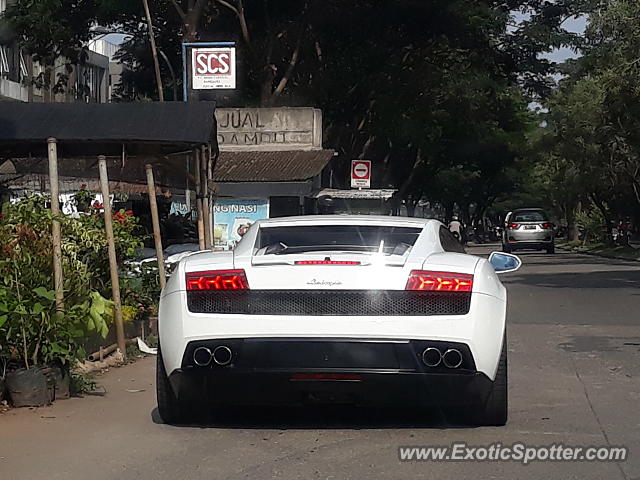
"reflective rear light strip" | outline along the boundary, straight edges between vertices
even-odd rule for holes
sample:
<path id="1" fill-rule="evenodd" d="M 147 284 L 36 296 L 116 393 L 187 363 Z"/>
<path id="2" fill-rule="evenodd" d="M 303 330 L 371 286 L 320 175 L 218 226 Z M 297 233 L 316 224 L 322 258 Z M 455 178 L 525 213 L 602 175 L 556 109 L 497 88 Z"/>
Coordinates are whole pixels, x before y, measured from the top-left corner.
<path id="1" fill-rule="evenodd" d="M 356 374 L 335 374 L 327 373 L 329 374 L 319 373 L 309 373 L 307 374 L 300 373 L 291 375 L 290 380 L 325 380 L 348 381 L 361 380 L 363 376 Z"/>

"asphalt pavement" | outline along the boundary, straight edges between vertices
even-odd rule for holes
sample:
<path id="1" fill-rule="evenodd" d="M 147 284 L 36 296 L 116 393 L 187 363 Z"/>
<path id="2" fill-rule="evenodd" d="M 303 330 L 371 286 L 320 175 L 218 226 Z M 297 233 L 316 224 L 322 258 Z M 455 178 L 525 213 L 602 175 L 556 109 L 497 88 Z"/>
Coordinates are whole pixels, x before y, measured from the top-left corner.
<path id="1" fill-rule="evenodd" d="M 555 255 L 522 252 L 524 265 L 520 271 L 502 277 L 510 295 L 508 328 L 510 417 L 506 428 L 463 428 L 447 425 L 437 412 L 340 409 L 257 409 L 232 411 L 216 424 L 181 427 L 162 425 L 155 409 L 154 358 L 146 358 L 123 368 L 113 369 L 99 379 L 108 394 L 60 401 L 47 408 L 11 410 L 0 416 L 0 476 L 1 480 L 74 479 L 237 479 L 298 478 L 345 479 L 383 478 L 480 479 L 640 479 L 640 264 L 560 252 Z M 624 462 L 540 462 L 525 466 L 515 462 L 399 462 L 398 446 L 444 446 L 460 441 L 472 446 L 509 445 L 520 442 L 533 446 L 557 444 L 580 446 L 628 446 L 629 458 Z M 487 254 L 491 247 L 472 247 L 470 253 Z"/>

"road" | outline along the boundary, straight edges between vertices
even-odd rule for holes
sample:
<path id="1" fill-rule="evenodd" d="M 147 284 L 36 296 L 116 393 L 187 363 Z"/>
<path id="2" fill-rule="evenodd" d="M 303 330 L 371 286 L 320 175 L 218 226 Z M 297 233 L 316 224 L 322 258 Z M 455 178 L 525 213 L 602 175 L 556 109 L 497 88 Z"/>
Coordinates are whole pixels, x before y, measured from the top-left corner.
<path id="1" fill-rule="evenodd" d="M 21 480 L 170 478 L 189 479 L 293 478 L 352 479 L 375 478 L 574 479 L 640 479 L 640 265 L 560 252 L 554 256 L 523 252 L 524 268 L 503 277 L 509 291 L 510 420 L 505 428 L 455 428 L 445 425 L 435 413 L 384 411 L 266 409 L 237 411 L 216 426 L 174 427 L 158 423 L 154 392 L 154 358 L 148 358 L 108 373 L 99 380 L 108 392 L 106 396 L 64 400 L 48 408 L 12 410 L 0 417 L 0 478 Z M 630 448 L 630 458 L 624 463 L 537 463 L 527 466 L 512 462 L 398 462 L 398 447 L 409 445 L 448 445 L 456 441 L 479 446 L 499 442 L 505 446 L 519 441 L 531 445 L 624 445 Z M 472 253 L 487 254 L 488 247 L 472 249 Z"/>

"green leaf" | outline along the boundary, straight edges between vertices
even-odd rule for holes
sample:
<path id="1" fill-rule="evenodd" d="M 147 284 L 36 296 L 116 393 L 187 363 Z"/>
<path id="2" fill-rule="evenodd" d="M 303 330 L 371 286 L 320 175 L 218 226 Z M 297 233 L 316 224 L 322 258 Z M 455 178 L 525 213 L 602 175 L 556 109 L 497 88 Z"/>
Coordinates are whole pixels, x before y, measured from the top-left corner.
<path id="1" fill-rule="evenodd" d="M 62 347 L 57 343 L 52 343 L 50 346 L 50 352 L 54 354 L 64 354 L 68 353 L 68 349 L 66 349 Z"/>
<path id="2" fill-rule="evenodd" d="M 47 290 L 46 288 L 42 287 L 38 287 L 34 289 L 33 288 L 33 292 L 37 294 L 39 296 L 43 298 L 45 298 L 51 301 L 55 300 L 55 291 L 51 290 Z"/>
<path id="3" fill-rule="evenodd" d="M 18 304 L 15 309 L 15 313 L 19 314 L 24 315 L 28 313 L 26 309 L 23 304 Z"/>
<path id="4" fill-rule="evenodd" d="M 0 315 L 0 329 L 4 325 L 8 318 L 8 316 L 6 315 Z"/>
<path id="5" fill-rule="evenodd" d="M 35 303 L 32 308 L 31 311 L 32 314 L 38 314 L 44 310 L 45 308 L 42 304 L 38 303 Z"/>

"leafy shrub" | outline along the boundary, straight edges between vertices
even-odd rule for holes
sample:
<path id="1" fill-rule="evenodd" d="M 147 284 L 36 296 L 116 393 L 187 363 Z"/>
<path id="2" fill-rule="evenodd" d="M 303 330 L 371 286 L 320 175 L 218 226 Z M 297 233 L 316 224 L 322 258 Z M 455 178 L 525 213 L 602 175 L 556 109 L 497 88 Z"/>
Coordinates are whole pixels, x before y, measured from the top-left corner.
<path id="1" fill-rule="evenodd" d="M 583 244 L 586 244 L 591 241 L 597 241 L 602 237 L 604 220 L 602 213 L 597 208 L 590 208 L 592 209 L 583 210 L 576 215 L 576 224 L 583 235 Z"/>
<path id="2" fill-rule="evenodd" d="M 52 214 L 46 206 L 46 196 L 34 196 L 5 207 L 0 223 L 0 356 L 11 357 L 20 361 L 26 368 L 58 359 L 64 363 L 86 355 L 81 345 L 84 337 L 93 330 L 104 337 L 108 332 L 106 321 L 109 312 L 108 301 L 102 296 L 110 294 L 110 281 L 103 214 L 82 215 L 77 219 L 61 216 L 57 219 L 62 227 L 62 258 L 65 296 L 63 311 L 57 311 L 53 291 L 53 252 L 51 241 Z M 142 243 L 134 234 L 138 226 L 135 218 L 128 212 L 119 212 L 114 215 L 114 232 L 118 259 L 121 263 L 133 256 Z"/>

